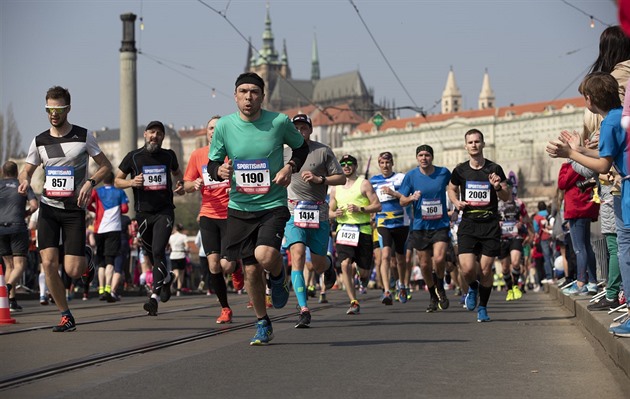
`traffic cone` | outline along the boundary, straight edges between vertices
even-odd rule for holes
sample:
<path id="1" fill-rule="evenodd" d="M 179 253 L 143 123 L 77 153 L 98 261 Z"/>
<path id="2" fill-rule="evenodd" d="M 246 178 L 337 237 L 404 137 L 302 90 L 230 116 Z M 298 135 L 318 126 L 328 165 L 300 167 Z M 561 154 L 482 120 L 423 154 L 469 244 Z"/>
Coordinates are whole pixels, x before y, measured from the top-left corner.
<path id="1" fill-rule="evenodd" d="M 10 313 L 9 306 L 8 293 L 6 285 L 4 275 L 3 268 L 4 267 L 0 266 L 0 324 L 11 324 L 16 323 L 15 319 L 11 318 Z"/>

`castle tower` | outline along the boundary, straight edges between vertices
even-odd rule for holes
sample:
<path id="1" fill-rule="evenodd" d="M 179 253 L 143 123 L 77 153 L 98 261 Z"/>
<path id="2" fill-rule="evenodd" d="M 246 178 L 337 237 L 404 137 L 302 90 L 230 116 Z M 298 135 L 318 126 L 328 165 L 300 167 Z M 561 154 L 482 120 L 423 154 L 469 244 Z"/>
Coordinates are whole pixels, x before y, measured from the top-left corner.
<path id="1" fill-rule="evenodd" d="M 447 79 L 446 85 L 442 95 L 441 104 L 441 109 L 443 114 L 452 113 L 457 112 L 461 110 L 462 96 L 456 83 L 452 67 L 451 66 Z"/>
<path id="2" fill-rule="evenodd" d="M 495 104 L 495 96 L 493 91 L 490 85 L 489 76 L 486 68 L 483 79 L 482 88 L 479 96 L 478 107 L 480 110 L 483 109 L 494 108 Z"/>

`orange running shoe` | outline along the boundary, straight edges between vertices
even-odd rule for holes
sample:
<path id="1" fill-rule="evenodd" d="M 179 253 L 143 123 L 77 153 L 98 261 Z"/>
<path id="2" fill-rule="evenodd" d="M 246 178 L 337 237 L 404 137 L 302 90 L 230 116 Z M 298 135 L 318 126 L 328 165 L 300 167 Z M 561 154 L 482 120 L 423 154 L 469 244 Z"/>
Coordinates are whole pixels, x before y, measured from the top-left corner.
<path id="1" fill-rule="evenodd" d="M 243 269 L 241 265 L 237 263 L 237 266 L 235 270 L 232 274 L 232 283 L 235 291 L 239 292 L 239 291 L 243 290 L 244 286 L 244 280 Z"/>
<path id="2" fill-rule="evenodd" d="M 231 323 L 232 321 L 232 310 L 228 307 L 224 307 L 223 309 L 222 307 L 221 315 L 217 318 L 216 323 L 218 324 L 222 324 Z"/>

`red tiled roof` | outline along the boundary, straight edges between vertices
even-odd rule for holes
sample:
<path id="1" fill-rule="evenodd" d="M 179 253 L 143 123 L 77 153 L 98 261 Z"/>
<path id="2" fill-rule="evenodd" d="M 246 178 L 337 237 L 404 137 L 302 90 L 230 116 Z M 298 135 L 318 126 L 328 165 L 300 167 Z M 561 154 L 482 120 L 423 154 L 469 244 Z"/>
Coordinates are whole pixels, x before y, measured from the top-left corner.
<path id="1" fill-rule="evenodd" d="M 405 129 L 410 123 L 415 127 L 419 126 L 426 123 L 435 123 L 444 121 L 455 118 L 476 118 L 490 116 L 505 117 L 508 112 L 512 112 L 516 116 L 528 113 L 543 113 L 548 106 L 556 110 L 560 109 L 566 105 L 570 104 L 576 107 L 585 107 L 585 101 L 583 97 L 572 98 L 518 105 L 480 110 L 470 110 L 453 113 L 445 114 L 426 115 L 426 117 L 418 116 L 407 118 L 387 120 L 380 126 L 379 131 L 385 131 L 388 129 Z M 374 126 L 372 122 L 368 121 L 358 125 L 355 131 L 368 132 L 372 131 Z"/>

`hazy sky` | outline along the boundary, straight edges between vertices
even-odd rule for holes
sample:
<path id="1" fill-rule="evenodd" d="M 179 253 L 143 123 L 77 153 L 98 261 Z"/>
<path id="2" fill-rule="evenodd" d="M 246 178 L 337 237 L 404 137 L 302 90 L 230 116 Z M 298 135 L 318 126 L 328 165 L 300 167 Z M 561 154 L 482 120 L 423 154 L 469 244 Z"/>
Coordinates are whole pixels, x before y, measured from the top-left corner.
<path id="1" fill-rule="evenodd" d="M 606 26 L 596 21 L 594 29 L 590 27 L 589 14 L 609 25 L 617 24 L 616 7 L 612 1 L 594 0 L 566 0 L 587 15 L 559 0 L 472 1 L 468 0 L 411 1 L 395 0 L 354 0 L 359 15 L 349 0 L 270 0 L 270 13 L 276 48 L 280 53 L 285 39 L 293 78 L 310 79 L 312 39 L 317 37 L 322 78 L 359 69 L 368 88 L 373 88 L 376 101 L 387 99 L 399 107 L 416 105 L 431 113 L 441 112 L 438 106 L 449 69 L 453 67 L 465 109 L 476 108 L 484 71 L 488 69 L 498 106 L 576 97 L 579 82 L 597 56 L 599 36 Z M 49 127 L 44 108 L 46 90 L 55 84 L 67 87 L 73 97 L 69 122 L 95 130 L 105 127 L 119 127 L 119 52 L 122 35 L 121 14 L 131 12 L 143 17 L 144 31 L 136 21 L 136 46 L 143 54 L 138 54 L 138 117 L 140 125 L 156 119 L 173 124 L 175 128 L 204 125 L 210 115 L 236 112 L 233 96 L 235 77 L 243 71 L 246 60 L 248 36 L 256 48 L 261 49 L 267 2 L 263 0 L 203 1 L 223 15 L 194 0 L 55 0 L 0 0 L 1 110 L 5 115 L 10 104 L 22 137 L 22 146 L 25 150 L 35 135 Z M 383 58 L 370 36 L 371 32 L 387 59 Z M 389 67 L 388 62 L 404 85 L 404 89 Z"/>

